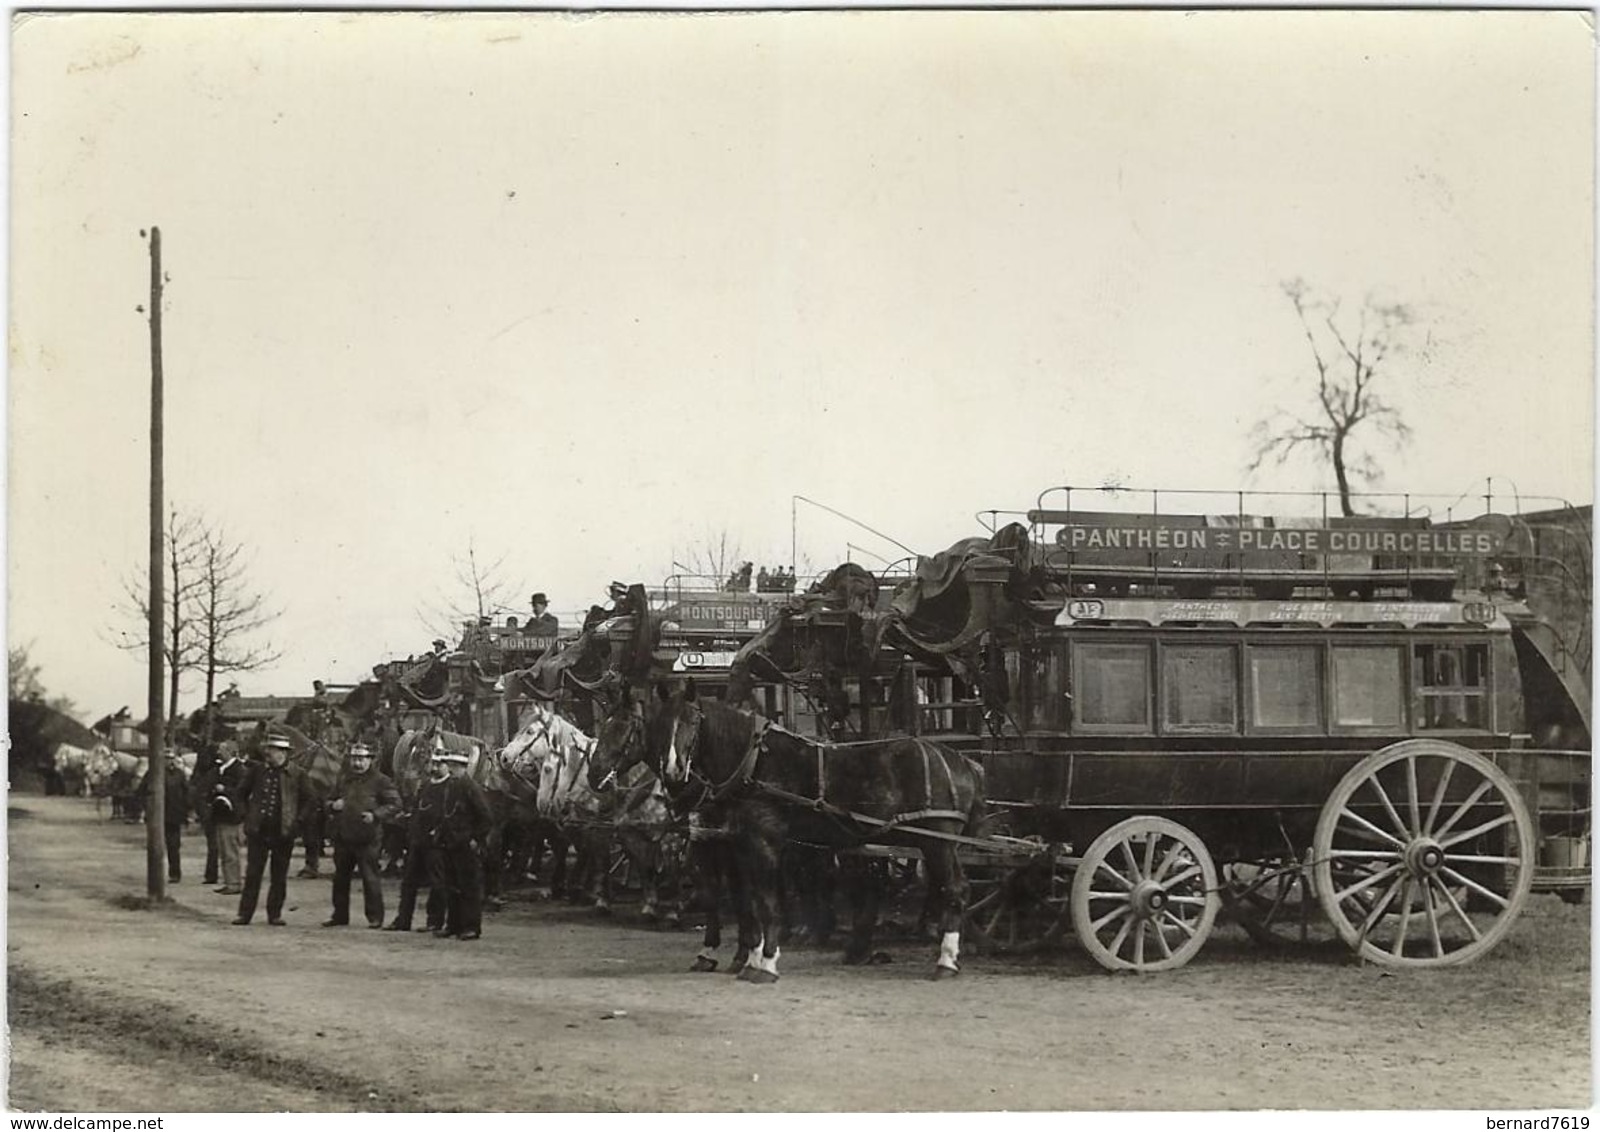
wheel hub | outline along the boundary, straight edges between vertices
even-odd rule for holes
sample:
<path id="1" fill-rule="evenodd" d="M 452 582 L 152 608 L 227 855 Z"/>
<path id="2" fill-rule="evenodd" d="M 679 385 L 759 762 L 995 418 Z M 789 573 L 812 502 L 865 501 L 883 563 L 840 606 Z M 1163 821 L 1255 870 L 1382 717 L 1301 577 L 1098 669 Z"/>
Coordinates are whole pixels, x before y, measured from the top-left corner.
<path id="1" fill-rule="evenodd" d="M 1134 914 L 1144 919 L 1150 919 L 1160 914 L 1167 904 L 1167 893 L 1159 883 L 1149 880 L 1144 880 L 1137 883 L 1130 894 L 1131 902 Z"/>
<path id="2" fill-rule="evenodd" d="M 1405 854 L 1406 867 L 1413 876 L 1426 878 L 1437 875 L 1445 863 L 1445 854 L 1441 845 L 1435 839 L 1424 837 L 1415 839 L 1406 847 Z"/>

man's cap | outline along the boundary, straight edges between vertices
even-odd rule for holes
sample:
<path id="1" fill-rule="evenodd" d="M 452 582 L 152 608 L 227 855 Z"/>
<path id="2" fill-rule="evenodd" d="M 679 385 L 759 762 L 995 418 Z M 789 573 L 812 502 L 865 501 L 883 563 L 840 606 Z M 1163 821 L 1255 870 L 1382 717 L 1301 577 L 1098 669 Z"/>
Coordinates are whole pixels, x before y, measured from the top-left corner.
<path id="1" fill-rule="evenodd" d="M 269 735 L 265 740 L 263 745 L 264 749 L 289 751 L 293 751 L 293 744 L 286 736 L 278 735 Z"/>
<path id="2" fill-rule="evenodd" d="M 467 753 L 458 751 L 446 751 L 441 754 L 435 755 L 440 761 L 454 763 L 459 763 L 464 765 L 470 763 L 470 758 Z"/>
<path id="3" fill-rule="evenodd" d="M 358 742 L 352 744 L 349 750 L 349 754 L 351 758 L 364 757 L 372 757 L 372 750 L 367 744 Z"/>
<path id="4" fill-rule="evenodd" d="M 609 586 L 609 590 L 612 595 L 619 597 L 626 596 L 627 591 L 627 587 L 619 581 L 612 581 Z"/>
<path id="5" fill-rule="evenodd" d="M 539 604 L 548 605 L 548 599 L 545 593 L 541 592 L 537 592 L 531 595 L 530 604 Z"/>

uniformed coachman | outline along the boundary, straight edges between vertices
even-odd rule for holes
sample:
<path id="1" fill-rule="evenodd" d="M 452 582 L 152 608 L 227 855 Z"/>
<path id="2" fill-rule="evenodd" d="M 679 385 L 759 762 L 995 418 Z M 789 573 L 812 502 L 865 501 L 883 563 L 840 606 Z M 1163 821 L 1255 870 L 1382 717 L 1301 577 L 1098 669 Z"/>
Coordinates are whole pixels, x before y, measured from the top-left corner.
<path id="1" fill-rule="evenodd" d="M 384 905 L 378 858 L 382 826 L 399 814 L 401 806 L 398 792 L 391 779 L 374 769 L 373 752 L 364 742 L 353 743 L 348 754 L 348 770 L 337 797 L 327 804 L 335 822 L 332 829 L 334 866 L 332 890 L 332 914 L 322 927 L 343 926 L 349 924 L 349 898 L 353 873 L 359 869 L 362 881 L 365 915 L 369 929 L 383 927 Z"/>

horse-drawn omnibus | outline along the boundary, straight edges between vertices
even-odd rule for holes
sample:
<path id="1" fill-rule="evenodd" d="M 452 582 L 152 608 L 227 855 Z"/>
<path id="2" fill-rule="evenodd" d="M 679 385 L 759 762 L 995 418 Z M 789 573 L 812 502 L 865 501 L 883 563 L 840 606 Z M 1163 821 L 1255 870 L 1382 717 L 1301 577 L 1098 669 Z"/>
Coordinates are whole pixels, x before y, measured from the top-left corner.
<path id="1" fill-rule="evenodd" d="M 1258 938 L 1304 936 L 1315 907 L 1366 960 L 1406 967 L 1467 962 L 1495 945 L 1536 890 L 1578 901 L 1590 885 L 1589 508 L 1459 517 L 1419 497 L 1390 497 L 1389 515 L 1330 516 L 1326 497 L 1255 497 L 1242 493 L 1112 493 L 1056 488 L 1014 523 L 920 563 L 915 577 L 855 617 L 823 609 L 799 622 L 787 656 L 830 657 L 852 735 L 906 733 L 938 739 L 982 761 L 998 830 L 1046 847 L 1021 868 L 994 870 L 968 909 L 968 933 L 994 944 L 1055 938 L 1069 928 L 1104 967 L 1160 970 L 1185 964 L 1206 942 L 1224 898 Z"/>

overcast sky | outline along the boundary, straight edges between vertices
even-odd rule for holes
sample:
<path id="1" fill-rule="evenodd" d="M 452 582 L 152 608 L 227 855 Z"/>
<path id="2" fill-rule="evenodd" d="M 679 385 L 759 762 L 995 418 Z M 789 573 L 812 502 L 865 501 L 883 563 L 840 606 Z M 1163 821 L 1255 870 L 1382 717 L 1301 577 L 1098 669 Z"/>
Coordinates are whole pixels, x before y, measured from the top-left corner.
<path id="1" fill-rule="evenodd" d="M 249 547 L 252 578 L 285 611 L 271 633 L 283 662 L 240 681 L 247 693 L 305 694 L 313 677 L 353 682 L 376 661 L 427 647 L 418 608 L 450 596 L 452 564 L 472 542 L 518 590 L 545 589 L 563 615 L 602 598 L 608 580 L 658 580 L 710 533 L 724 531 L 759 565 L 789 560 L 793 494 L 833 506 L 925 553 L 973 532 L 978 509 L 1025 508 L 1051 483 L 1313 490 L 1328 478 L 1307 462 L 1245 480 L 1251 423 L 1305 396 L 1310 355 L 1280 283 L 1299 275 L 1354 310 L 1368 293 L 1416 307 L 1417 348 L 1394 364 L 1390 394 L 1415 429 L 1412 445 L 1385 460 L 1388 487 L 1454 497 L 1484 486 L 1592 500 L 1594 37 L 1585 15 L 1513 13 L 985 13 L 680 15 L 93 15 L 21 17 L 13 30 L 9 423 L 9 641 L 29 644 L 49 690 L 73 696 L 88 717 L 145 701 L 143 660 L 111 647 L 121 582 L 147 555 L 148 251 L 139 229 L 160 225 L 166 266 L 167 496 Z M 801 563 L 831 566 L 854 544 L 891 559 L 899 549 L 806 503 L 795 509 Z"/>

